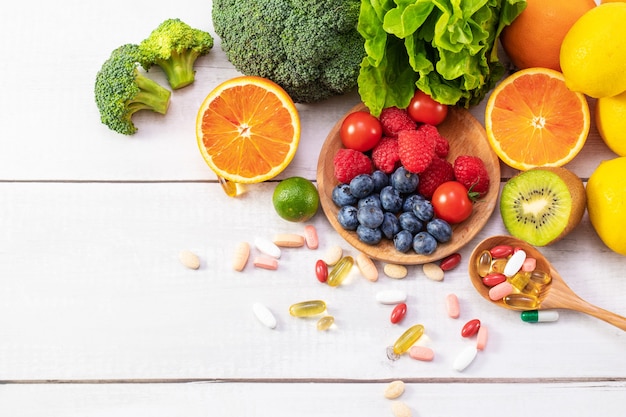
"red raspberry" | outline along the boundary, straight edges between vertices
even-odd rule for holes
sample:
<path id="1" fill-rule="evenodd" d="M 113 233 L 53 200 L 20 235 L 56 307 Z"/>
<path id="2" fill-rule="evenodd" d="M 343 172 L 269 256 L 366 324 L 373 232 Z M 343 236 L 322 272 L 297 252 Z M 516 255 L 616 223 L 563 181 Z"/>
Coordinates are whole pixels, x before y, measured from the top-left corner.
<path id="1" fill-rule="evenodd" d="M 333 160 L 334 168 L 334 174 L 337 180 L 343 183 L 348 183 L 355 177 L 360 174 L 369 174 L 373 173 L 372 162 L 369 157 L 362 152 L 351 149 L 341 148 L 336 153 Z"/>
<path id="2" fill-rule="evenodd" d="M 400 132 L 398 136 L 399 154 L 401 163 L 408 171 L 419 174 L 426 170 L 435 156 L 435 142 L 432 136 L 427 135 L 424 131 L 418 130 L 405 130 Z"/>
<path id="3" fill-rule="evenodd" d="M 479 197 L 483 197 L 488 191 L 490 182 L 489 175 L 483 161 L 479 157 L 468 155 L 461 155 L 456 158 L 454 162 L 454 172 L 456 180 L 464 185 L 468 190 L 468 191 L 477 193 Z"/>
<path id="4" fill-rule="evenodd" d="M 398 140 L 394 137 L 383 137 L 374 148 L 372 151 L 372 159 L 375 167 L 380 170 L 388 174 L 392 173 L 396 168 L 400 161 L 398 150 Z"/>
<path id="5" fill-rule="evenodd" d="M 436 126 L 428 124 L 422 124 L 417 130 L 422 130 L 428 135 L 433 137 L 435 141 L 435 151 L 436 155 L 442 158 L 447 158 L 449 151 L 449 143 L 447 139 L 440 134 Z"/>
<path id="6" fill-rule="evenodd" d="M 389 107 L 382 110 L 379 119 L 383 129 L 383 136 L 396 137 L 401 130 L 415 130 L 417 126 L 416 122 L 410 118 L 406 110 L 400 109 L 396 107 Z"/>
<path id="7" fill-rule="evenodd" d="M 426 170 L 419 175 L 418 192 L 427 199 L 431 199 L 432 196 L 437 187 L 445 182 L 454 180 L 455 178 L 453 165 L 448 161 L 446 159 L 435 156 Z"/>

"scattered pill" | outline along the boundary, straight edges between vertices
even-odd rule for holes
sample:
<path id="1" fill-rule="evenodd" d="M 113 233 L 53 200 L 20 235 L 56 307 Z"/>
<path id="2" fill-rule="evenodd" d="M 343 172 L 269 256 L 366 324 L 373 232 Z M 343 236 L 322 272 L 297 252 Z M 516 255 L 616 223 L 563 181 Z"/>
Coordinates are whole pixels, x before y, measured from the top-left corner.
<path id="1" fill-rule="evenodd" d="M 309 317 L 324 313 L 326 310 L 326 303 L 321 300 L 307 300 L 309 301 L 304 301 L 293 304 L 289 307 L 289 312 L 291 316 L 298 317 Z"/>
<path id="2" fill-rule="evenodd" d="M 489 287 L 492 287 L 497 285 L 505 281 L 506 281 L 506 277 L 504 274 L 497 272 L 492 272 L 483 277 L 482 280 L 483 284 Z"/>
<path id="3" fill-rule="evenodd" d="M 361 252 L 356 256 L 356 263 L 358 268 L 361 273 L 368 281 L 373 282 L 377 281 L 379 275 L 376 266 L 370 257 L 365 254 Z"/>
<path id="4" fill-rule="evenodd" d="M 407 311 L 407 307 L 406 303 L 401 303 L 397 305 L 396 306 L 392 311 L 390 318 L 391 323 L 396 324 L 400 322 L 406 315 Z"/>
<path id="5" fill-rule="evenodd" d="M 432 340 L 429 336 L 428 334 L 424 333 L 416 342 L 414 345 L 415 346 L 423 346 L 427 347 L 432 346 Z"/>
<path id="6" fill-rule="evenodd" d="M 460 315 L 460 307 L 458 297 L 454 294 L 451 293 L 446 296 L 446 307 L 448 316 L 455 319 L 459 317 Z"/>
<path id="7" fill-rule="evenodd" d="M 462 327 L 461 334 L 461 336 L 467 338 L 474 336 L 478 331 L 481 325 L 481 323 L 479 319 L 473 319 L 469 321 Z"/>
<path id="8" fill-rule="evenodd" d="M 274 270 L 278 269 L 278 261 L 276 258 L 268 256 L 262 255 L 261 255 L 254 257 L 253 264 L 255 267 L 270 270 Z"/>
<path id="9" fill-rule="evenodd" d="M 350 256 L 345 256 L 338 262 L 337 262 L 329 272 L 327 282 L 328 285 L 332 287 L 336 287 L 340 285 L 345 279 L 351 271 L 354 264 L 354 259 Z"/>
<path id="10" fill-rule="evenodd" d="M 405 389 L 405 383 L 401 380 L 394 380 L 389 383 L 385 388 L 384 393 L 384 397 L 388 399 L 395 399 L 400 397 L 404 393 Z"/>
<path id="11" fill-rule="evenodd" d="M 400 355 L 408 351 L 422 335 L 424 332 L 424 326 L 420 324 L 416 324 L 407 329 L 396 341 L 393 345 L 393 351 L 396 355 Z"/>
<path id="12" fill-rule="evenodd" d="M 316 228 L 312 225 L 308 225 L 304 227 L 305 242 L 306 244 L 309 249 L 317 249 L 319 245 L 319 241 L 317 232 Z"/>
<path id="13" fill-rule="evenodd" d="M 256 317 L 262 324 L 271 329 L 276 328 L 277 324 L 277 320 L 271 310 L 264 305 L 260 303 L 254 303 L 252 307 L 254 313 Z"/>
<path id="14" fill-rule="evenodd" d="M 520 249 L 514 252 L 512 256 L 508 259 L 503 272 L 505 276 L 510 277 L 516 274 L 521 268 L 526 258 L 526 254 L 525 251 Z"/>
<path id="15" fill-rule="evenodd" d="M 329 329 L 334 323 L 334 317 L 330 315 L 329 315 L 321 317 L 317 322 L 316 325 L 317 330 L 321 331 L 325 331 Z"/>
<path id="16" fill-rule="evenodd" d="M 443 281 L 444 277 L 444 272 L 438 264 L 434 263 L 426 263 L 422 265 L 422 267 L 424 273 L 427 278 L 434 281 Z"/>
<path id="17" fill-rule="evenodd" d="M 457 266 L 458 266 L 461 260 L 461 254 L 459 253 L 454 253 L 441 260 L 439 267 L 444 271 L 448 271 L 453 269 Z"/>
<path id="18" fill-rule="evenodd" d="M 184 250 L 179 253 L 179 259 L 182 264 L 187 268 L 197 270 L 200 266 L 200 260 L 198 256 L 194 253 L 188 250 Z"/>
<path id="19" fill-rule="evenodd" d="M 411 410 L 409 406 L 405 403 L 401 401 L 392 401 L 391 408 L 392 412 L 394 416 L 395 417 L 411 417 Z"/>
<path id="20" fill-rule="evenodd" d="M 425 361 L 432 361 L 434 357 L 434 352 L 431 348 L 423 346 L 419 346 L 415 345 L 410 348 L 408 353 L 411 358 L 416 360 Z"/>
<path id="21" fill-rule="evenodd" d="M 326 263 L 327 265 L 332 266 L 336 264 L 342 257 L 343 255 L 343 251 L 341 247 L 337 245 L 333 245 L 328 248 L 323 259 Z"/>
<path id="22" fill-rule="evenodd" d="M 489 291 L 489 298 L 494 301 L 501 300 L 506 296 L 513 292 L 513 287 L 508 281 L 504 281 L 492 287 Z"/>
<path id="23" fill-rule="evenodd" d="M 272 257 L 278 259 L 281 255 L 281 249 L 271 241 L 265 238 L 257 237 L 254 241 L 254 245 L 258 250 L 264 254 Z"/>
<path id="24" fill-rule="evenodd" d="M 487 343 L 488 337 L 488 332 L 487 327 L 482 324 L 481 325 L 478 331 L 476 341 L 476 348 L 481 351 L 485 349 Z"/>
<path id="25" fill-rule="evenodd" d="M 328 276 L 328 267 L 326 263 L 322 260 L 321 259 L 316 261 L 315 267 L 315 271 L 317 279 L 322 283 L 326 283 Z"/>
<path id="26" fill-rule="evenodd" d="M 407 292 L 403 290 L 393 289 L 395 290 L 382 290 L 376 293 L 376 299 L 379 303 L 391 305 L 405 302 L 407 298 Z"/>
<path id="27" fill-rule="evenodd" d="M 453 363 L 453 369 L 460 372 L 464 371 L 474 360 L 477 355 L 478 350 L 475 345 L 469 345 L 461 351 L 455 359 Z"/>
<path id="28" fill-rule="evenodd" d="M 276 246 L 280 247 L 295 248 L 304 246 L 305 242 L 304 236 L 297 234 L 278 234 L 273 237 L 273 242 Z"/>
<path id="29" fill-rule="evenodd" d="M 388 277 L 396 279 L 402 279 L 406 277 L 408 273 L 408 268 L 403 265 L 388 263 L 384 265 L 383 271 Z"/>
<path id="30" fill-rule="evenodd" d="M 248 260 L 250 253 L 250 246 L 248 242 L 240 242 L 235 249 L 233 260 L 233 264 L 232 265 L 234 270 L 239 271 L 243 270 Z"/>
<path id="31" fill-rule="evenodd" d="M 531 272 L 535 270 L 536 266 L 536 259 L 531 257 L 527 257 L 524 262 L 521 268 L 521 270 L 527 272 Z"/>
<path id="32" fill-rule="evenodd" d="M 514 248 L 512 246 L 508 245 L 497 245 L 490 249 L 491 256 L 494 258 L 505 258 L 513 254 L 513 252 Z"/>
<path id="33" fill-rule="evenodd" d="M 521 312 L 521 319 L 525 322 L 531 323 L 546 322 L 553 322 L 559 320 L 559 315 L 558 311 L 554 310 L 530 310 Z"/>

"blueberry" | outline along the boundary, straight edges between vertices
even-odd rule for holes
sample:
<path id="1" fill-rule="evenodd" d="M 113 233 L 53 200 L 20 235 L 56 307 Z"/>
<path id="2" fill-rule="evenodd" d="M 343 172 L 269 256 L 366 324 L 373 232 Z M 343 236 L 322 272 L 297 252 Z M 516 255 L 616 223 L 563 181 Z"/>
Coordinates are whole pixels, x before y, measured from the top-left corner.
<path id="1" fill-rule="evenodd" d="M 389 185 L 389 178 L 387 174 L 382 171 L 378 170 L 376 170 L 371 174 L 372 178 L 374 181 L 374 192 L 380 192 L 385 186 Z"/>
<path id="2" fill-rule="evenodd" d="M 357 216 L 357 208 L 350 205 L 345 205 L 347 206 L 342 206 L 339 210 L 337 215 L 337 219 L 341 226 L 346 230 L 356 230 L 359 223 Z"/>
<path id="3" fill-rule="evenodd" d="M 350 182 L 350 190 L 352 195 L 357 198 L 363 198 L 367 196 L 373 192 L 374 188 L 374 181 L 370 174 L 360 174 L 353 178 Z"/>
<path id="4" fill-rule="evenodd" d="M 392 174 L 390 178 L 390 184 L 395 188 L 401 193 L 412 193 L 416 190 L 419 183 L 419 176 L 416 174 L 410 172 L 403 167 L 398 167 Z"/>
<path id="5" fill-rule="evenodd" d="M 389 212 L 384 212 L 384 218 L 383 222 L 380 227 L 380 228 L 384 236 L 388 239 L 392 239 L 401 229 L 399 221 L 397 217 L 393 214 Z"/>
<path id="6" fill-rule="evenodd" d="M 439 243 L 444 243 L 450 240 L 452 236 L 452 229 L 449 223 L 442 219 L 436 218 L 427 223 L 426 229 Z"/>
<path id="7" fill-rule="evenodd" d="M 392 213 L 396 213 L 400 211 L 402 207 L 403 199 L 400 193 L 396 189 L 391 186 L 386 186 L 381 190 L 380 195 L 380 199 L 382 207 L 384 210 Z"/>
<path id="8" fill-rule="evenodd" d="M 425 200 L 416 201 L 413 210 L 413 214 L 419 219 L 425 222 L 429 221 L 433 218 L 434 214 L 434 210 L 432 205 L 430 201 L 423 199 Z"/>
<path id="9" fill-rule="evenodd" d="M 393 238 L 394 247 L 399 251 L 405 253 L 411 248 L 413 241 L 413 236 L 410 232 L 405 230 L 402 230 L 396 234 Z"/>
<path id="10" fill-rule="evenodd" d="M 358 200 L 358 202 L 357 207 L 360 208 L 366 206 L 373 206 L 378 208 L 382 208 L 381 202 L 379 194 L 375 193 L 374 193 Z"/>
<path id="11" fill-rule="evenodd" d="M 382 223 L 384 219 L 384 215 L 382 209 L 376 207 L 370 206 L 366 206 L 358 209 L 357 212 L 357 217 L 360 224 L 366 227 L 374 229 L 379 227 Z"/>
<path id="12" fill-rule="evenodd" d="M 382 239 L 382 233 L 380 229 L 376 228 L 370 228 L 363 225 L 358 225 L 356 232 L 359 240 L 367 244 L 374 245 L 378 244 Z"/>
<path id="13" fill-rule="evenodd" d="M 403 202 L 402 211 L 405 211 L 412 212 L 416 201 L 425 199 L 422 195 L 418 194 L 409 194 L 409 195 L 405 197 Z"/>
<path id="14" fill-rule="evenodd" d="M 347 205 L 352 205 L 356 204 L 358 199 L 351 194 L 350 189 L 350 185 L 341 183 L 343 184 L 339 184 L 333 188 L 331 196 L 333 202 L 339 207 Z"/>
<path id="15" fill-rule="evenodd" d="M 421 231 L 423 226 L 422 222 L 411 212 L 402 212 L 398 217 L 399 222 L 401 230 L 407 230 L 413 235 Z"/>
<path id="16" fill-rule="evenodd" d="M 431 255 L 436 250 L 437 246 L 437 240 L 431 235 L 427 232 L 420 232 L 414 236 L 413 241 L 413 248 L 416 253 L 423 255 Z"/>

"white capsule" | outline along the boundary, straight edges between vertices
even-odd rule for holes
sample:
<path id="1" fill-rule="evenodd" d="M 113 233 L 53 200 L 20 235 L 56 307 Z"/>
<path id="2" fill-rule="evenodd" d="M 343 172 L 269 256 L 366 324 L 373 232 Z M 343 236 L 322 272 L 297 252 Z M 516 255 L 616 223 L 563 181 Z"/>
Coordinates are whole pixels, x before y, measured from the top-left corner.
<path id="1" fill-rule="evenodd" d="M 255 247 L 261 252 L 267 255 L 278 259 L 281 255 L 281 249 L 275 244 L 270 240 L 258 237 L 254 241 Z"/>
<path id="2" fill-rule="evenodd" d="M 254 313 L 256 317 L 262 324 L 271 329 L 275 329 L 277 325 L 277 321 L 273 313 L 264 305 L 260 303 L 254 303 L 252 307 Z"/>
<path id="3" fill-rule="evenodd" d="M 402 290 L 381 290 L 376 295 L 376 299 L 379 303 L 384 304 L 398 304 L 406 301 L 407 297 L 407 293 Z"/>
<path id="4" fill-rule="evenodd" d="M 506 264 L 504 268 L 503 273 L 505 276 L 510 277 L 516 274 L 521 268 L 526 258 L 526 252 L 520 249 L 515 252 L 509 259 Z"/>
<path id="5" fill-rule="evenodd" d="M 478 350 L 475 345 L 470 345 L 463 349 L 460 353 L 455 359 L 453 363 L 453 367 L 456 371 L 461 372 L 469 366 L 473 361 L 477 355 Z"/>

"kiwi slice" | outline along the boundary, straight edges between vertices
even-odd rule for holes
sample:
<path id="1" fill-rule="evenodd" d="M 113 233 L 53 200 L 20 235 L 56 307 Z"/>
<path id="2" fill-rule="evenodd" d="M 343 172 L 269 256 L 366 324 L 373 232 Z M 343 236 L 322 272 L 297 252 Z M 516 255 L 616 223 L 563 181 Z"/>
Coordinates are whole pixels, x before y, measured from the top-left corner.
<path id="1" fill-rule="evenodd" d="M 584 186 L 581 180 L 577 175 L 562 167 L 540 167 L 521 172 L 506 182 L 501 193 L 500 210 L 504 225 L 510 234 L 535 246 L 546 246 L 559 240 L 565 236 L 580 223 L 586 207 L 586 198 Z"/>

